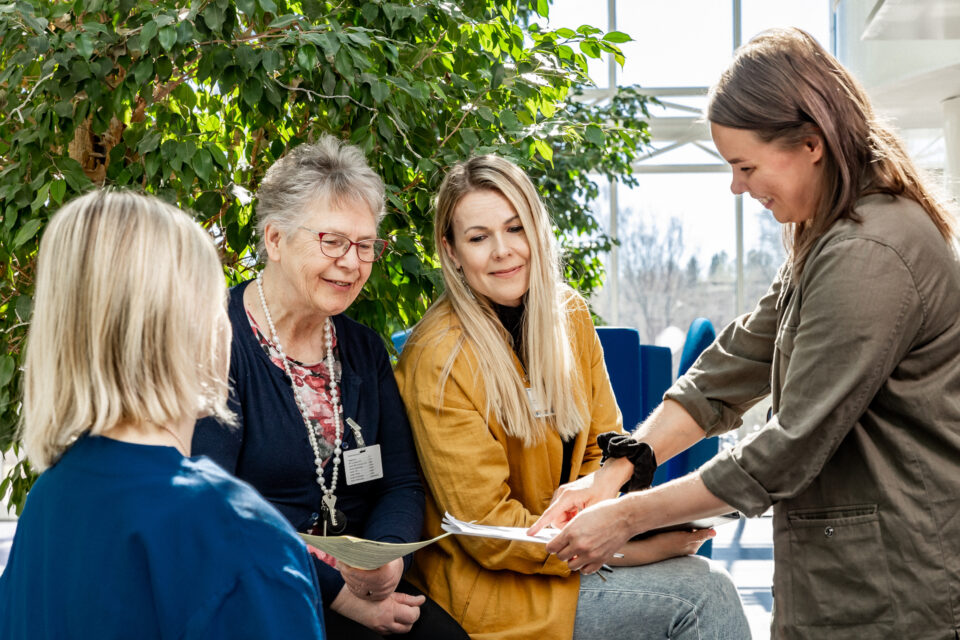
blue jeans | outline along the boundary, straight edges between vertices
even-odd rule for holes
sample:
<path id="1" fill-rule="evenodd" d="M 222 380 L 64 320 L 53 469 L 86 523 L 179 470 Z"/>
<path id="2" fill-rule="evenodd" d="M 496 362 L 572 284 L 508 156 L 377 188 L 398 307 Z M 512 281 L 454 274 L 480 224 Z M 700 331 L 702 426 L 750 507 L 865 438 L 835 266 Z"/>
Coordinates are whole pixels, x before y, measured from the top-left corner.
<path id="1" fill-rule="evenodd" d="M 573 635 L 574 640 L 648 640 L 659 639 L 694 640 L 742 640 L 751 638 L 749 627 L 738 593 L 730 577 L 722 568 L 699 556 L 685 556 L 647 565 L 632 567 L 615 567 L 613 573 L 603 572 L 606 583 L 596 574 L 582 576 Z"/>

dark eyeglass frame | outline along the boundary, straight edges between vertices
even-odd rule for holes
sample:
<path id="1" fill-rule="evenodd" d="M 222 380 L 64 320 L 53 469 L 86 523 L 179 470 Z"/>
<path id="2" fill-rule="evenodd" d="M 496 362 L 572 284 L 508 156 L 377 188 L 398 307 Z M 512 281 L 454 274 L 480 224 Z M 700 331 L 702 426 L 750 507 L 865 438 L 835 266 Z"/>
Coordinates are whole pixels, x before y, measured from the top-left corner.
<path id="1" fill-rule="evenodd" d="M 357 246 L 357 256 L 360 261 L 366 263 L 371 263 L 375 262 L 381 258 L 389 245 L 389 240 L 380 238 L 368 239 L 355 242 L 346 236 L 335 232 L 323 232 L 300 226 L 300 228 L 308 231 L 316 236 L 320 244 L 320 249 L 323 254 L 329 258 L 338 259 L 346 255 L 353 246 Z M 342 239 L 347 243 L 343 252 L 338 255 L 332 255 L 328 253 L 323 242 L 324 236 L 333 236 Z M 375 252 L 374 258 L 368 260 L 361 255 L 360 246 L 366 243 L 373 243 Z M 379 246 L 379 251 L 375 248 Z"/>

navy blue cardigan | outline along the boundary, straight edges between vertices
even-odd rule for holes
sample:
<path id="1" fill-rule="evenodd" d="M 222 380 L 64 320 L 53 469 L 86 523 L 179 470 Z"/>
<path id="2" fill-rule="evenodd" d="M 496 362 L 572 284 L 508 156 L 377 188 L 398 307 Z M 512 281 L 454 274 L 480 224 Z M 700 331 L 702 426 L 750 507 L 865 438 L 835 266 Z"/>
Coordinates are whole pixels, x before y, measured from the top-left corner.
<path id="1" fill-rule="evenodd" d="M 250 483 L 287 518 L 296 530 L 305 531 L 314 523 L 320 510 L 322 492 L 316 481 L 313 452 L 286 373 L 270 361 L 253 334 L 243 304 L 243 293 L 249 281 L 230 289 L 229 315 L 233 331 L 230 370 L 231 383 L 230 406 L 239 419 L 239 428 L 226 427 L 211 417 L 197 422 L 192 444 L 193 455 L 207 455 L 235 476 Z M 366 445 L 380 444 L 384 475 L 383 479 L 347 486 L 341 463 L 336 491 L 337 507 L 347 516 L 346 534 L 388 542 L 410 542 L 420 539 L 424 505 L 424 496 L 410 429 L 385 346 L 375 332 L 341 314 L 333 317 L 342 364 L 341 396 L 345 418 L 352 417 L 361 427 Z M 328 607 L 345 584 L 339 572 L 316 559 L 322 598 Z M 357 446 L 352 430 L 345 426 L 342 447 L 346 452 Z M 330 487 L 332 464 L 325 465 L 325 483 Z"/>

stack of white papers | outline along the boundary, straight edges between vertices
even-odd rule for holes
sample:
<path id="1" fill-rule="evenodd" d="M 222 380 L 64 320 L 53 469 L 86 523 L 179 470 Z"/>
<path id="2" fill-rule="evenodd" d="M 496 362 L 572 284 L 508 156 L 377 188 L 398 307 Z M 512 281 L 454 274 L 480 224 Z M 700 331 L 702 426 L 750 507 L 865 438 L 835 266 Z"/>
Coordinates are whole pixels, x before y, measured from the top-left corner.
<path id="1" fill-rule="evenodd" d="M 446 532 L 459 535 L 466 535 L 545 544 L 559 534 L 561 530 L 554 528 L 545 528 L 533 536 L 526 534 L 527 528 L 501 526 L 483 525 L 465 522 L 457 519 L 447 512 L 444 517 L 440 527 Z"/>

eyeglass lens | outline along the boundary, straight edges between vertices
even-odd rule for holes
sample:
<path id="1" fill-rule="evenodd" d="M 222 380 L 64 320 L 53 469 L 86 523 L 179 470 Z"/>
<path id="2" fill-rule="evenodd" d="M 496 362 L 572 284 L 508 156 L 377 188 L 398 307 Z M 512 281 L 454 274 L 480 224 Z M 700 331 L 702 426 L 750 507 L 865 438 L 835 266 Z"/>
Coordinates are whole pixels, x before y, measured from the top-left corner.
<path id="1" fill-rule="evenodd" d="M 352 245 L 356 244 L 359 260 L 367 262 L 376 261 L 382 254 L 388 241 L 381 239 L 373 239 L 354 242 L 344 236 L 334 233 L 327 232 L 321 234 L 320 242 L 322 251 L 327 257 L 336 258 L 344 256 L 350 249 Z"/>

